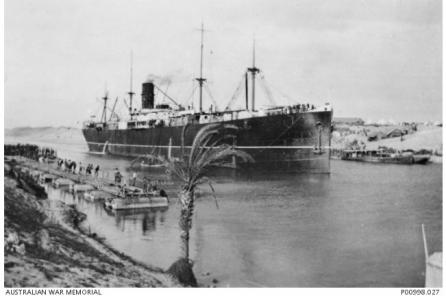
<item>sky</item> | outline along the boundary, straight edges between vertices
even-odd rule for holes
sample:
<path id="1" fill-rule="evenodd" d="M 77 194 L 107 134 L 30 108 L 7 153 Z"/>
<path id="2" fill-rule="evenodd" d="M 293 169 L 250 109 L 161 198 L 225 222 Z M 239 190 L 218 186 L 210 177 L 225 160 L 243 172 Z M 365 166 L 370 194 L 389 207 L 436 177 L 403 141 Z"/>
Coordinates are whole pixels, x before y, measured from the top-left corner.
<path id="1" fill-rule="evenodd" d="M 366 120 L 425 121 L 442 119 L 442 13 L 441 0 L 232 0 L 221 1 L 205 0 L 162 0 L 5 0 L 5 128 L 24 126 L 79 126 L 92 115 L 99 115 L 105 90 L 110 94 L 110 108 L 118 97 L 116 111 L 124 118 L 130 85 L 130 57 L 133 52 L 133 88 L 136 94 L 134 102 L 140 106 L 141 83 L 150 77 L 177 102 L 198 106 L 198 96 L 193 79 L 199 75 L 200 55 L 200 25 L 204 22 L 204 75 L 207 79 L 203 107 L 213 104 L 222 109 L 230 102 L 246 70 L 252 63 L 253 39 L 256 46 L 256 65 L 262 72 L 256 92 L 258 105 L 305 103 L 320 105 L 331 102 L 335 117 L 360 117 Z M 231 102 L 233 108 L 242 107 L 244 102 L 241 95 Z M 269 98 L 262 88 L 263 81 L 273 96 Z M 157 102 L 169 102 L 161 95 L 157 95 Z"/>

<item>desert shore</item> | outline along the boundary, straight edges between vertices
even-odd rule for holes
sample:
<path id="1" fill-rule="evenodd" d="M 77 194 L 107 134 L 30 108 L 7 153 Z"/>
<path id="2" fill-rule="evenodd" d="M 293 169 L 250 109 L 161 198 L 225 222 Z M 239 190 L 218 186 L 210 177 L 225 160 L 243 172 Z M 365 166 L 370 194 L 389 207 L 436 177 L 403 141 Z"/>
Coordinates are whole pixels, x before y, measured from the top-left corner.
<path id="1" fill-rule="evenodd" d="M 5 287 L 171 287 L 180 286 L 177 281 L 163 270 L 147 266 L 137 262 L 109 247 L 94 235 L 84 233 L 80 228 L 74 227 L 70 224 L 68 216 L 73 213 L 73 208 L 66 205 L 61 202 L 51 206 L 46 198 L 35 194 L 22 184 L 17 178 L 17 174 L 8 162 L 5 162 L 5 177 L 4 181 L 5 191 L 4 201 L 5 205 L 5 249 L 4 266 L 5 270 L 4 283 Z"/>

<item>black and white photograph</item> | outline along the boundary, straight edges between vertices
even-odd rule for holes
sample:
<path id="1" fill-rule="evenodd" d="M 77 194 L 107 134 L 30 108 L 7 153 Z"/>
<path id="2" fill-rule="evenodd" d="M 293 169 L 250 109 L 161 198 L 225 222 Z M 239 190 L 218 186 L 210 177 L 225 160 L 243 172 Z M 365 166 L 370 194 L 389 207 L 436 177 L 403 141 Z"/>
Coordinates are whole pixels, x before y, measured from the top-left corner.
<path id="1" fill-rule="evenodd" d="M 443 53 L 442 0 L 4 0 L 4 124 L 3 223 L 4 264 L 3 295 L 110 295 L 113 287 L 145 295 L 146 288 L 296 288 L 301 288 L 388 289 L 394 296 L 441 295 L 443 285 L 442 266 L 443 234 L 443 129 Z"/>

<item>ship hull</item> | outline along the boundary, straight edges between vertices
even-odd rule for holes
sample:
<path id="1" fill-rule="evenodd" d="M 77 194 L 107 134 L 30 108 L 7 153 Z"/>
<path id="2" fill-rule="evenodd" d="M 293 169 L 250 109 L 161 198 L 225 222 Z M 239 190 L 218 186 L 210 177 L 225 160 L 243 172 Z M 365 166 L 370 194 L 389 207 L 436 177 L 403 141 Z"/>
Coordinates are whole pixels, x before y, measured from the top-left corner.
<path id="1" fill-rule="evenodd" d="M 236 125 L 239 129 L 236 138 L 233 142 L 234 147 L 249 153 L 254 159 L 255 163 L 247 164 L 236 161 L 226 165 L 232 167 L 236 165 L 241 168 L 258 168 L 300 172 L 329 173 L 330 169 L 330 157 L 329 152 L 331 141 L 331 129 L 332 111 L 318 111 L 283 115 L 276 115 L 234 120 L 220 123 Z M 84 128 L 83 133 L 90 152 L 134 157 L 149 154 L 167 156 L 170 150 L 171 157 L 180 157 L 182 126 L 172 127 L 161 127 L 138 129 L 110 129 Z M 196 134 L 205 124 L 190 124 L 186 132 L 185 140 L 186 150 L 189 149 Z"/>

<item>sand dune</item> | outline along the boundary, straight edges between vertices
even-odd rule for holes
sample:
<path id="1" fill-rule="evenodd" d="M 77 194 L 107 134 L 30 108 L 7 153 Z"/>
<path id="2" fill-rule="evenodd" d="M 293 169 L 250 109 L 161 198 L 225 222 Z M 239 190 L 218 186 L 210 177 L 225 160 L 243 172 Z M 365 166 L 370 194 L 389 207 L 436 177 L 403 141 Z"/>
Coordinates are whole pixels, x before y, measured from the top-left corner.
<path id="1" fill-rule="evenodd" d="M 5 140 L 14 140 L 27 141 L 31 142 L 38 141 L 52 143 L 58 143 L 73 144 L 86 143 L 82 135 L 81 129 L 77 128 L 69 127 L 20 127 L 16 128 L 10 129 L 5 129 Z"/>
<path id="2" fill-rule="evenodd" d="M 418 130 L 412 133 L 405 135 L 401 141 L 400 137 L 381 139 L 372 142 L 367 141 L 367 136 L 364 132 L 377 132 L 379 131 L 386 132 L 390 131 L 388 127 L 382 128 L 370 128 L 366 126 L 351 126 L 347 128 L 344 126 L 334 131 L 332 137 L 332 146 L 336 149 L 343 149 L 356 140 L 360 144 L 364 143 L 367 149 L 375 149 L 381 146 L 391 147 L 399 150 L 410 149 L 417 150 L 424 149 L 436 151 L 437 153 L 441 153 L 442 149 L 442 127 L 432 126 L 419 126 Z"/>
<path id="3" fill-rule="evenodd" d="M 384 146 L 402 150 L 403 149 L 412 149 L 414 150 L 425 149 L 437 151 L 442 151 L 442 127 L 426 127 L 412 134 L 404 136 L 402 142 L 400 137 L 395 138 L 383 139 L 378 141 L 368 142 L 366 144 L 368 149 L 374 149 L 380 146 Z"/>

